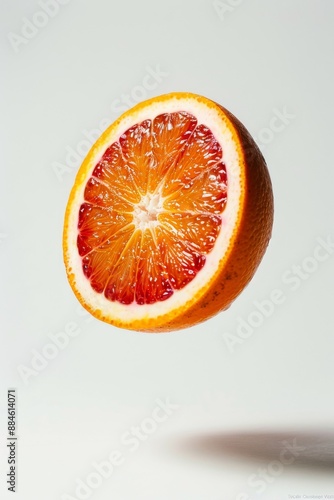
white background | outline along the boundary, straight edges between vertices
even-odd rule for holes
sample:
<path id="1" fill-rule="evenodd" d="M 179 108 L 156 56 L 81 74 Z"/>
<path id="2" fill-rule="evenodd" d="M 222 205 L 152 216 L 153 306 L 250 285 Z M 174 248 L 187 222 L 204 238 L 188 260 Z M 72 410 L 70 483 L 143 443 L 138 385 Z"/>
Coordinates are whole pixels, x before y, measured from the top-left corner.
<path id="1" fill-rule="evenodd" d="M 334 429 L 334 347 L 333 290 L 334 248 L 322 252 L 323 262 L 312 257 L 320 239 L 334 241 L 333 151 L 333 31 L 334 3 L 329 0 L 227 0 L 217 9 L 211 0 L 69 1 L 50 17 L 40 16 L 41 8 L 37 1 L 1 0 L 1 56 L 3 69 L 1 96 L 1 209 L 0 213 L 1 313 L 1 498 L 13 498 L 6 485 L 7 461 L 6 388 L 17 388 L 18 460 L 17 500 L 54 500 L 79 498 L 75 492 L 78 477 L 84 482 L 94 469 L 91 463 L 105 461 L 113 450 L 120 450 L 124 462 L 87 497 L 96 500 L 208 500 L 287 499 L 291 495 L 334 495 L 334 442 L 330 431 Z M 249 286 L 228 311 L 197 327 L 171 334 L 149 335 L 119 330 L 82 314 L 66 280 L 61 245 L 64 210 L 77 167 L 65 162 L 68 149 L 77 150 L 85 138 L 82 131 L 96 129 L 104 118 L 114 121 L 123 94 L 152 96 L 176 90 L 203 94 L 229 108 L 246 126 L 264 150 L 275 194 L 275 221 L 271 243 L 259 269 Z M 122 441 L 122 435 L 151 415 L 159 399 L 179 406 L 133 453 Z M 285 300 L 245 339 L 229 349 L 225 333 L 236 335 L 237 325 L 257 310 L 253 302 L 267 300 L 274 289 L 280 289 Z M 22 376 L 22 366 L 32 370 L 33 356 L 51 342 L 48 334 L 60 332 L 73 321 L 81 331 L 41 369 Z M 282 447 L 283 436 L 301 446 L 291 465 L 272 465 Z M 249 485 L 250 479 L 260 468 L 271 471 L 262 488 Z M 161 71 L 153 90 L 142 87 L 149 68 Z M 20 39 L 27 18 L 45 26 L 30 30 L 30 39 Z M 277 111 L 288 116 L 279 131 L 269 131 Z M 309 442 L 322 438 L 323 455 L 309 453 Z M 293 266 L 304 266 L 302 278 L 297 278 Z M 60 176 L 59 165 L 67 169 Z"/>

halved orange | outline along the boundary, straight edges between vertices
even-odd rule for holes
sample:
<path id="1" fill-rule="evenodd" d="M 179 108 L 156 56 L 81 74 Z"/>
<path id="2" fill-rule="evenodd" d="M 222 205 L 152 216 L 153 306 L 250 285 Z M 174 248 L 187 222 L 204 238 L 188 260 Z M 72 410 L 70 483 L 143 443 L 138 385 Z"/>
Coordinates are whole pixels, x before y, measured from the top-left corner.
<path id="1" fill-rule="evenodd" d="M 142 102 L 126 112 L 101 135 L 86 157 L 77 175 L 66 209 L 63 239 L 64 260 L 70 285 L 82 305 L 96 317 L 119 327 L 143 331 L 168 331 L 194 325 L 229 307 L 251 279 L 262 258 L 270 238 L 273 220 L 273 200 L 271 182 L 264 158 L 245 127 L 226 109 L 204 97 L 188 93 L 171 93 Z"/>

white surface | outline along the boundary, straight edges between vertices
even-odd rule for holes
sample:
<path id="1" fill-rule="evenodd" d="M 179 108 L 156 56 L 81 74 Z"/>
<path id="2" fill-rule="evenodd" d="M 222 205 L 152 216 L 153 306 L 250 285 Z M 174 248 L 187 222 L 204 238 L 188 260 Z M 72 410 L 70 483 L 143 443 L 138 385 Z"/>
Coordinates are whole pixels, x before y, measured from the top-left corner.
<path id="1" fill-rule="evenodd" d="M 334 3 L 329 0 L 222 1 L 229 9 L 219 17 L 211 1 L 188 0 L 111 2 L 107 0 L 66 2 L 27 43 L 19 43 L 16 53 L 7 36 L 11 32 L 19 35 L 25 18 L 45 23 L 37 1 L 1 1 L 1 53 L 3 64 L 1 103 L 2 172 L 0 225 L 1 281 L 1 437 L 6 438 L 6 389 L 16 386 L 18 401 L 18 471 L 16 500 L 75 499 L 76 478 L 84 480 L 94 471 L 92 463 L 106 460 L 114 449 L 123 453 L 123 463 L 86 498 L 128 500 L 208 500 L 285 499 L 292 495 L 334 495 L 333 440 L 325 436 L 326 456 L 324 466 L 317 456 L 306 466 L 299 463 L 305 451 L 273 479 L 271 475 L 262 494 L 246 483 L 259 467 L 268 469 L 274 458 L 262 443 L 270 432 L 270 446 L 279 450 L 282 432 L 304 444 L 300 431 L 312 438 L 334 428 L 333 297 L 334 250 L 317 246 L 329 236 L 333 239 L 333 28 Z M 154 336 L 121 331 L 82 314 L 68 285 L 62 261 L 61 240 L 64 210 L 79 158 L 67 158 L 67 170 L 57 179 L 55 163 L 65 165 L 68 148 L 85 149 L 83 130 L 90 131 L 117 117 L 130 93 L 136 100 L 174 90 L 190 91 L 206 95 L 233 111 L 263 146 L 273 183 L 275 198 L 275 223 L 271 244 L 253 281 L 229 311 L 192 330 Z M 122 435 L 143 422 L 166 397 L 178 406 L 132 454 L 130 445 L 122 443 Z M 52 341 L 49 336 L 67 327 L 69 343 L 40 371 L 22 381 L 20 364 L 31 368 L 33 348 L 40 352 Z M 254 302 L 270 298 L 282 302 L 271 307 L 272 314 L 230 353 L 225 333 L 235 334 L 240 320 L 259 320 Z M 14 498 L 6 489 L 7 455 L 4 438 L 1 442 L 1 498 Z M 294 274 L 299 264 L 311 270 L 299 278 Z M 244 441 L 243 434 L 251 434 L 256 445 Z M 209 439 L 200 441 L 207 434 L 214 435 L 214 447 Z"/>

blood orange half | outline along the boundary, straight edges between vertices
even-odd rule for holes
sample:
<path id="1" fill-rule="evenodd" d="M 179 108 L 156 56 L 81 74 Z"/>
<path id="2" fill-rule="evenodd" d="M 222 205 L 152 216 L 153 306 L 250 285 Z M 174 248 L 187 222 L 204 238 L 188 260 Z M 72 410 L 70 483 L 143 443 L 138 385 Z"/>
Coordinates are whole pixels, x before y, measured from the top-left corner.
<path id="1" fill-rule="evenodd" d="M 144 331 L 165 331 L 187 327 L 204 320 L 229 306 L 251 279 L 262 258 L 270 238 L 273 219 L 273 201 L 271 184 L 265 160 L 244 126 L 227 110 L 205 97 L 187 93 L 172 93 L 145 101 L 126 112 L 101 135 L 86 157 L 77 175 L 66 210 L 63 240 L 64 259 L 70 284 L 81 304 L 97 318 L 120 327 Z"/>

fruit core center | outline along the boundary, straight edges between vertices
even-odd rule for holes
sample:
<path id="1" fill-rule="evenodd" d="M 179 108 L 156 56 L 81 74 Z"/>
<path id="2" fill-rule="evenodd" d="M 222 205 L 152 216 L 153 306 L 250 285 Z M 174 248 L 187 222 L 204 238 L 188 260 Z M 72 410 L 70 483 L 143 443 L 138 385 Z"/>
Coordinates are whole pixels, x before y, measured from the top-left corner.
<path id="1" fill-rule="evenodd" d="M 158 224 L 158 214 L 163 210 L 162 203 L 162 198 L 160 194 L 156 194 L 146 193 L 141 199 L 139 203 L 135 205 L 133 213 L 134 222 L 137 228 L 143 230 L 149 228 Z"/>

